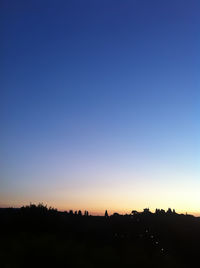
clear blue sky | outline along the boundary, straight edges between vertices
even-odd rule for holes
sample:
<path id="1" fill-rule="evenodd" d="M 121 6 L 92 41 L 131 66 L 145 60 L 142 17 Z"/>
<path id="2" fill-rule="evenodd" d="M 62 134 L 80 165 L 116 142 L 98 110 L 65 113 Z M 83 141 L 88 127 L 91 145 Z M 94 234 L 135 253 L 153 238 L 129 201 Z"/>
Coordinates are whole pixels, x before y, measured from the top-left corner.
<path id="1" fill-rule="evenodd" d="M 200 148 L 199 144 L 200 132 L 200 2 L 196 0 L 180 0 L 84 1 L 34 1 L 20 1 L 3 0 L 1 4 L 0 14 L 1 20 L 1 102 L 1 128 L 0 137 L 1 157 L 0 206 L 18 206 L 32 202 L 43 202 L 61 209 L 87 209 L 93 212 L 101 213 L 104 209 L 126 211 L 133 209 L 141 209 L 146 206 L 151 208 L 172 206 L 179 211 L 188 211 L 200 213 L 200 164 Z"/>

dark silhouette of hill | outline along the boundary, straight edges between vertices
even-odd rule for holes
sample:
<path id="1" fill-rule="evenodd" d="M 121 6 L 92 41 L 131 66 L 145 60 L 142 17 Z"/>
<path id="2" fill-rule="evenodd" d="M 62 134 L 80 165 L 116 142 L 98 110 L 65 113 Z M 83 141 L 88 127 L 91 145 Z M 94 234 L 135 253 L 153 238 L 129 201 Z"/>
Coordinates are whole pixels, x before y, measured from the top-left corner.
<path id="1" fill-rule="evenodd" d="M 109 216 L 107 210 L 104 216 L 93 216 L 89 215 L 88 211 L 76 211 L 60 212 L 53 208 L 49 208 L 43 204 L 35 205 L 30 205 L 19 209 L 13 208 L 4 208 L 0 209 L 0 233 L 1 237 L 0 250 L 0 267 L 150 267 L 154 268 L 159 267 L 198 267 L 199 258 L 200 228 L 200 218 L 189 215 L 178 214 L 173 210 L 169 209 L 167 212 L 157 209 L 153 214 L 147 208 L 141 213 L 133 210 L 131 214 L 122 215 L 115 213 Z"/>

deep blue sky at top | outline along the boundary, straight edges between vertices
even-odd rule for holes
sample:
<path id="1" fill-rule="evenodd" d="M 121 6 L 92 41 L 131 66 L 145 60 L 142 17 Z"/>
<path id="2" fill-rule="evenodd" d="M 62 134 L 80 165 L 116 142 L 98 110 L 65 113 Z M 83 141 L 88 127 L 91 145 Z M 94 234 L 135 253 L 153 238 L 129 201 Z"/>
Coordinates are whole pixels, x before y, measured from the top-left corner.
<path id="1" fill-rule="evenodd" d="M 102 170 L 107 165 L 117 169 L 120 165 L 134 174 L 134 166 L 140 165 L 144 169 L 154 161 L 159 165 L 175 165 L 182 170 L 188 165 L 197 176 L 198 162 L 199 115 L 200 67 L 200 1 L 170 0 L 94 1 L 20 1 L 8 1 L 1 1 L 1 138 L 3 173 L 3 184 L 7 192 L 28 181 L 27 187 L 31 187 L 48 175 L 47 170 L 57 166 L 65 175 L 65 179 L 69 181 L 73 172 L 83 165 L 92 165 Z M 18 192 L 28 189 L 19 186 Z M 82 170 L 86 177 L 90 171 Z M 106 171 L 102 176 L 106 177 Z M 78 180 L 82 179 L 80 174 Z"/>

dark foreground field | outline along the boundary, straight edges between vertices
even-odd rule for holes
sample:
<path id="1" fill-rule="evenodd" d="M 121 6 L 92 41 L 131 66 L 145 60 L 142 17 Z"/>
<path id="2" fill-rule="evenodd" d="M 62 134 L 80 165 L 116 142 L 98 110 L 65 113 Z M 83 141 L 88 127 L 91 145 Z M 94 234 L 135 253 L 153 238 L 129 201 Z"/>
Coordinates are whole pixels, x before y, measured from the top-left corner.
<path id="1" fill-rule="evenodd" d="M 200 267 L 199 255 L 200 251 L 200 219 L 192 216 L 179 215 L 174 213 L 141 213 L 133 215 L 127 215 L 121 216 L 116 214 L 109 217 L 102 217 L 74 215 L 73 213 L 58 212 L 54 210 L 41 206 L 38 207 L 33 206 L 20 209 L 0 209 L 0 232 L 1 236 L 0 251 L 0 267 L 89 267 L 146 267 L 150 268 L 163 267 Z"/>

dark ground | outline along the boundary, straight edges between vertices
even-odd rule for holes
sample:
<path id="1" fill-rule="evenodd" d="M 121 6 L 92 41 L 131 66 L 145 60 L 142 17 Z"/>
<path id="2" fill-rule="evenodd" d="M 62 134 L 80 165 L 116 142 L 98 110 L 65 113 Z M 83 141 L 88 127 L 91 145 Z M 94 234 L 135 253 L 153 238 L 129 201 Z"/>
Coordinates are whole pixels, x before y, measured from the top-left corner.
<path id="1" fill-rule="evenodd" d="M 147 213 L 142 213 L 135 215 L 127 215 L 123 216 L 117 215 L 108 217 L 82 216 L 61 212 L 41 206 L 37 207 L 33 205 L 28 207 L 19 209 L 0 209 L 0 233 L 1 237 L 0 250 L 0 268 L 23 267 L 128 267 L 146 267 L 151 268 L 164 267 L 174 267 L 181 268 L 200 267 L 199 254 L 200 256 L 200 218 L 196 218 L 192 216 L 180 215 L 172 213 L 163 213 L 159 214 Z"/>

